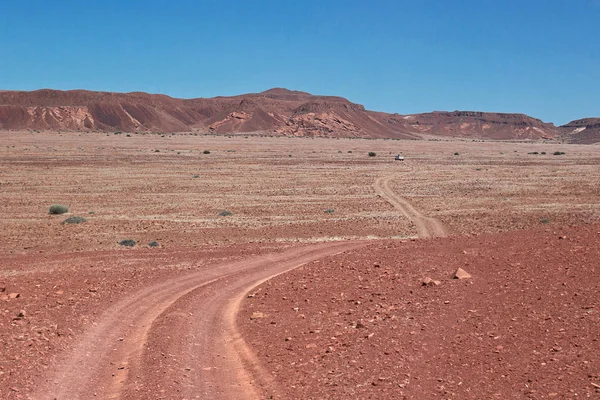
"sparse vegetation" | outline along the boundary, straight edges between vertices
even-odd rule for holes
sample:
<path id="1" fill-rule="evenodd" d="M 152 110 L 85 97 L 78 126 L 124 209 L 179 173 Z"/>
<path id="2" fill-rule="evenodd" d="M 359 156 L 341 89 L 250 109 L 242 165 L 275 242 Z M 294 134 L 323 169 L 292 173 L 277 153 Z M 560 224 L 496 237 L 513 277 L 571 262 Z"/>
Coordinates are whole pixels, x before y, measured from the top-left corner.
<path id="1" fill-rule="evenodd" d="M 192 175 L 194 176 L 191 178 L 197 179 L 195 178 L 200 178 L 200 175 Z"/>
<path id="2" fill-rule="evenodd" d="M 228 210 L 224 210 L 218 213 L 220 214 L 217 215 L 225 217 L 226 216 L 230 216 L 234 214 L 230 211 Z"/>
<path id="3" fill-rule="evenodd" d="M 534 152 L 529 152 L 526 154 L 532 155 L 536 155 L 540 154 L 536 151 Z"/>
<path id="4" fill-rule="evenodd" d="M 62 224 L 79 224 L 84 223 L 87 221 L 84 217 L 76 216 L 72 216 L 62 221 Z"/>
<path id="5" fill-rule="evenodd" d="M 549 223 L 549 219 L 548 219 L 544 218 L 546 219 L 542 219 L 541 218 L 540 223 L 546 224 Z"/>
<path id="6" fill-rule="evenodd" d="M 559 151 L 556 151 L 552 154 L 555 155 L 564 155 L 567 153 Z"/>
<path id="7" fill-rule="evenodd" d="M 541 155 L 546 155 L 546 152 L 541 152 Z"/>
<path id="8" fill-rule="evenodd" d="M 204 149 L 203 154 L 210 154 L 210 151 L 209 150 L 205 150 Z"/>
<path id="9" fill-rule="evenodd" d="M 347 153 L 351 154 L 352 152 L 352 150 L 349 150 Z"/>
<path id="10" fill-rule="evenodd" d="M 455 156 L 459 156 L 459 152 L 456 152 L 452 154 Z"/>
<path id="11" fill-rule="evenodd" d="M 58 204 L 54 204 L 50 206 L 49 210 L 49 214 L 56 215 L 63 214 L 68 212 L 68 207 L 64 205 Z"/>
<path id="12" fill-rule="evenodd" d="M 124 239 L 119 242 L 119 245 L 126 247 L 133 247 L 136 245 L 136 241 L 132 239 Z"/>
<path id="13" fill-rule="evenodd" d="M 148 243 L 148 247 L 152 248 L 156 247 L 158 247 L 161 245 L 156 241 L 151 241 Z"/>
<path id="14" fill-rule="evenodd" d="M 332 214 L 336 211 L 333 209 L 326 209 L 325 208 L 324 213 L 328 214 Z"/>
<path id="15" fill-rule="evenodd" d="M 375 157 L 376 155 L 376 153 L 374 152 L 369 152 L 368 155 L 370 157 Z"/>

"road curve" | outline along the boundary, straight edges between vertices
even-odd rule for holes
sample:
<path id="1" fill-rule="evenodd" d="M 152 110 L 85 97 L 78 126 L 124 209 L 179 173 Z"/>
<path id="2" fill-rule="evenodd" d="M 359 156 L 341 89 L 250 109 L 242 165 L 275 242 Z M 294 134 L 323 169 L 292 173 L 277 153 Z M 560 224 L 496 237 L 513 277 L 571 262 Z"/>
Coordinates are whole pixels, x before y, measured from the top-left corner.
<path id="1" fill-rule="evenodd" d="M 418 236 L 423 238 L 434 237 L 443 237 L 447 236 L 447 231 L 443 224 L 438 220 L 434 218 L 425 216 L 414 207 L 409 201 L 393 192 L 393 191 L 389 186 L 389 181 L 395 178 L 392 176 L 377 178 L 374 186 L 377 194 L 384 198 L 398 210 L 402 212 L 405 216 L 415 224 L 417 228 L 417 232 Z"/>
<path id="2" fill-rule="evenodd" d="M 139 399 L 143 398 L 162 399 L 255 399 L 261 397 L 252 381 L 252 376 L 268 376 L 253 361 L 251 353 L 235 327 L 235 316 L 244 295 L 256 285 L 272 277 L 314 260 L 363 246 L 367 242 L 338 242 L 295 247 L 285 251 L 215 266 L 211 269 L 178 276 L 142 289 L 109 308 L 79 340 L 30 398 L 35 400 L 42 399 L 72 400 L 83 399 Z"/>

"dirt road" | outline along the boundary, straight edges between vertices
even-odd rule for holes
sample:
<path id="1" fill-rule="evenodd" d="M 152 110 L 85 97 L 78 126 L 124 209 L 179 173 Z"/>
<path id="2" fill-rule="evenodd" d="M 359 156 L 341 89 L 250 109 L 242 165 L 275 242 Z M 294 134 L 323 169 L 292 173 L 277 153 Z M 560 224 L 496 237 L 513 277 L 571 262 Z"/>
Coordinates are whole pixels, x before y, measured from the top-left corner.
<path id="1" fill-rule="evenodd" d="M 362 242 L 330 243 L 298 247 L 283 252 L 216 266 L 210 270 L 179 276 L 143 289 L 107 310 L 92 329 L 85 334 L 31 399 L 79 399 L 100 398 L 104 399 L 175 398 L 248 399 L 257 398 L 250 378 L 243 368 L 253 361 L 238 354 L 248 354 L 234 324 L 234 317 L 241 298 L 252 288 L 264 280 L 316 259 L 362 246 Z"/>
<path id="2" fill-rule="evenodd" d="M 384 198 L 397 209 L 403 213 L 408 219 L 415 223 L 419 237 L 425 238 L 430 237 L 443 237 L 447 236 L 447 232 L 443 224 L 438 220 L 434 218 L 425 216 L 420 212 L 407 200 L 393 192 L 389 186 L 389 181 L 395 178 L 395 176 L 388 176 L 377 179 L 374 186 L 377 193 Z"/>
<path id="3" fill-rule="evenodd" d="M 268 279 L 311 261 L 363 246 L 366 242 L 342 242 L 296 247 L 285 251 L 217 265 L 203 271 L 177 276 L 142 289 L 108 309 L 64 358 L 31 399 L 87 399 L 93 397 L 111 399 L 168 398 L 254 399 L 259 397 L 252 378 L 268 379 L 268 375 L 262 371 L 236 329 L 235 318 L 241 299 L 254 287 Z M 378 179 L 375 184 L 376 191 L 417 225 L 419 237 L 446 236 L 446 231 L 439 221 L 423 215 L 406 200 L 394 193 L 388 186 L 392 176 Z"/>

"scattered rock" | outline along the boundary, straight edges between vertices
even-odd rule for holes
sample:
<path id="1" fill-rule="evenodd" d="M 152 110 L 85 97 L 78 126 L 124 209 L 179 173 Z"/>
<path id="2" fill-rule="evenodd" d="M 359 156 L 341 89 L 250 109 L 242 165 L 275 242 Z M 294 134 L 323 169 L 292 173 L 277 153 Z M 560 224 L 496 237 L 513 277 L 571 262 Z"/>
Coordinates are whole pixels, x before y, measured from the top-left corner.
<path id="1" fill-rule="evenodd" d="M 26 314 L 27 313 L 23 310 L 21 310 L 14 319 L 16 320 L 20 320 L 24 318 L 25 318 Z"/>
<path id="2" fill-rule="evenodd" d="M 429 277 L 424 277 L 421 282 L 422 286 L 438 286 L 442 283 L 441 282 L 437 280 L 433 280 L 433 279 Z"/>
<path id="3" fill-rule="evenodd" d="M 315 343 L 312 343 L 308 344 L 304 347 L 308 349 L 315 348 L 317 347 L 317 344 Z"/>
<path id="4" fill-rule="evenodd" d="M 9 299 L 15 299 L 20 297 L 20 293 L 11 293 L 8 295 Z"/>
<path id="5" fill-rule="evenodd" d="M 454 273 L 452 277 L 454 279 L 470 279 L 472 276 L 464 270 L 462 268 L 458 268 Z"/>

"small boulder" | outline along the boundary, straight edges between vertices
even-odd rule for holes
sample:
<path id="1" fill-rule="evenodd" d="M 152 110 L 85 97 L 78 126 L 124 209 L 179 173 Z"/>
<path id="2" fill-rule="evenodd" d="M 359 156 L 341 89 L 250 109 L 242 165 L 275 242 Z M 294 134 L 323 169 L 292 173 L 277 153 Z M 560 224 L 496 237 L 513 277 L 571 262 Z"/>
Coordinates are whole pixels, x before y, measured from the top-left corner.
<path id="1" fill-rule="evenodd" d="M 472 276 L 464 270 L 462 268 L 458 268 L 454 273 L 452 277 L 454 279 L 470 279 Z"/>
<path id="2" fill-rule="evenodd" d="M 428 287 L 438 286 L 442 283 L 441 282 L 437 280 L 433 280 L 433 279 L 429 277 L 424 277 L 421 282 L 422 286 L 430 286 Z"/>
<path id="3" fill-rule="evenodd" d="M 20 293 L 11 293 L 8 295 L 9 299 L 15 299 L 20 297 Z"/>
<path id="4" fill-rule="evenodd" d="M 267 315 L 261 312 L 257 311 L 254 311 L 250 317 L 251 321 L 252 320 L 258 319 L 265 318 Z"/>

